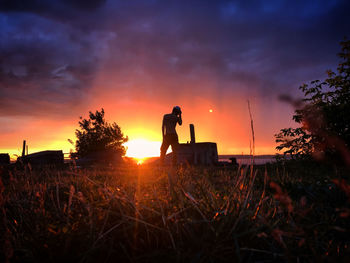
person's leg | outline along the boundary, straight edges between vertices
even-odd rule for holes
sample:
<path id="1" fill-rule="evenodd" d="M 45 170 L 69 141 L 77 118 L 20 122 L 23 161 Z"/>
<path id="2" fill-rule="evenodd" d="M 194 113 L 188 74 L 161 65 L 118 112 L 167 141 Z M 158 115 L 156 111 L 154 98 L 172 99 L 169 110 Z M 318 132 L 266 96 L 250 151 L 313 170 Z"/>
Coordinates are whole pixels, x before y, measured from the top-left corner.
<path id="1" fill-rule="evenodd" d="M 177 162 L 178 148 L 179 145 L 178 138 L 177 134 L 174 134 L 172 137 L 171 141 L 171 145 L 173 154 L 172 165 L 175 166 L 176 166 Z"/>
<path id="2" fill-rule="evenodd" d="M 166 135 L 163 138 L 163 140 L 160 150 L 161 151 L 160 156 L 160 164 L 163 165 L 164 163 L 165 156 L 168 148 L 169 146 L 169 141 Z"/>
<path id="3" fill-rule="evenodd" d="M 171 139 L 171 144 L 173 155 L 172 162 L 172 166 L 169 172 L 168 171 L 169 185 L 170 193 L 173 199 L 176 198 L 176 193 L 174 189 L 174 185 L 176 185 L 176 172 L 177 168 L 176 167 L 177 163 L 178 147 L 179 143 L 178 142 L 178 138 L 177 134 L 172 134 Z"/>

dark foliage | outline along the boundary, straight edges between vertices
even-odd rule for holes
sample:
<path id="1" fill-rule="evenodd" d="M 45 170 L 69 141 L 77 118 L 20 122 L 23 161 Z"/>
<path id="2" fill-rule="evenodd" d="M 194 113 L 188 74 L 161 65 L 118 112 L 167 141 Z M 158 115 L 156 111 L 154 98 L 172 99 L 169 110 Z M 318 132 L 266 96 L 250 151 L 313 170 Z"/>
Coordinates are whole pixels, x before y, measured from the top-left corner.
<path id="1" fill-rule="evenodd" d="M 342 52 L 338 54 L 341 60 L 336 73 L 331 70 L 327 71 L 328 77 L 322 82 L 318 80 L 312 81 L 309 85 L 305 84 L 300 87 L 305 96 L 301 103 L 295 103 L 297 108 L 293 120 L 302 125 L 296 128 L 285 128 L 275 135 L 276 141 L 279 145 L 275 148 L 278 150 L 285 150 L 285 153 L 298 157 L 304 157 L 312 155 L 320 157 L 323 156 L 333 156 L 340 155 L 344 157 L 350 142 L 350 129 L 349 131 L 350 118 L 350 41 L 346 40 L 341 42 Z"/>
<path id="2" fill-rule="evenodd" d="M 92 155 L 98 153 L 103 153 L 112 154 L 120 156 L 124 156 L 126 151 L 123 143 L 127 142 L 128 138 L 127 136 L 125 137 L 120 128 L 115 122 L 111 124 L 107 122 L 104 117 L 105 113 L 103 107 L 100 111 L 96 111 L 95 113 L 89 112 L 89 119 L 84 119 L 80 117 L 81 121 L 79 123 L 80 129 L 77 129 L 75 133 L 77 138 L 77 140 L 75 144 L 76 148 L 76 153 L 71 154 L 74 157 L 84 157 Z"/>

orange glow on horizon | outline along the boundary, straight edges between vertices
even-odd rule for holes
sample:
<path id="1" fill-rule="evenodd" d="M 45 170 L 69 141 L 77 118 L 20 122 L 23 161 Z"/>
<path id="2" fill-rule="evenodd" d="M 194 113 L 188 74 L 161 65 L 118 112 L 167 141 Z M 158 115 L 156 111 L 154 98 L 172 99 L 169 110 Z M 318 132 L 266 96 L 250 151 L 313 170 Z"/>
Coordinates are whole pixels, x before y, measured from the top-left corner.
<path id="1" fill-rule="evenodd" d="M 130 139 L 124 145 L 128 148 L 125 156 L 138 158 L 151 157 L 159 157 L 162 138 L 161 127 L 163 115 L 171 112 L 172 105 L 180 105 L 183 111 L 182 117 L 183 121 L 182 126 L 177 125 L 176 129 L 178 134 L 180 144 L 190 141 L 189 123 L 195 125 L 196 142 L 216 142 L 219 155 L 230 154 L 249 154 L 249 147 L 251 139 L 250 121 L 246 108 L 246 101 L 240 98 L 235 97 L 227 104 L 225 96 L 220 104 L 212 100 L 214 99 L 185 94 L 181 97 L 166 100 L 164 93 L 154 98 L 130 96 L 129 100 L 118 100 L 118 96 L 114 95 L 112 91 L 104 92 L 93 93 L 93 100 L 83 107 L 80 115 L 84 118 L 88 118 L 88 112 L 104 108 L 106 121 L 110 123 L 115 122 L 119 125 L 124 135 Z M 75 150 L 75 146 L 70 144 L 67 139 L 77 140 L 74 131 L 78 128 L 79 114 L 73 113 L 65 119 L 45 118 L 41 116 L 31 119 L 17 119 L 10 128 L 11 132 L 0 134 L 0 153 L 9 153 L 14 161 L 22 151 L 22 140 L 26 140 L 29 147 L 29 153 L 47 150 L 63 150 L 64 154 Z M 262 111 L 259 99 L 251 102 L 254 121 L 255 139 L 255 154 L 274 154 L 276 145 L 273 134 L 278 132 L 281 127 L 289 127 L 293 126 L 292 120 L 277 121 L 280 111 L 277 106 L 266 112 Z M 266 122 L 267 118 L 274 120 L 273 125 L 267 126 Z"/>

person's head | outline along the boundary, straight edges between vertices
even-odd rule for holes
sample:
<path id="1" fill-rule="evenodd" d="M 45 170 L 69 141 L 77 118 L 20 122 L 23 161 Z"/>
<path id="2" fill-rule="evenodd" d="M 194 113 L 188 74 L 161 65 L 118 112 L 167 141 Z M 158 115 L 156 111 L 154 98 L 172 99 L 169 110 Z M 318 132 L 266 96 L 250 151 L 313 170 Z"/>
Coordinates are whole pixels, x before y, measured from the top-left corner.
<path id="1" fill-rule="evenodd" d="M 182 109 L 178 106 L 174 106 L 172 112 L 173 114 L 177 115 L 182 113 L 181 110 Z"/>

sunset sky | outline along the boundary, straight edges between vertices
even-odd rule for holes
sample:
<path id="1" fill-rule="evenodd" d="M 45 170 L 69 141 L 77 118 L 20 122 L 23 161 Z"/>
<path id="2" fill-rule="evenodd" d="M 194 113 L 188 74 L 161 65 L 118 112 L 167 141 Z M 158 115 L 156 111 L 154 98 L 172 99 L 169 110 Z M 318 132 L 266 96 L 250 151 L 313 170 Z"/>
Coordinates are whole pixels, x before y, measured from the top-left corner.
<path id="1" fill-rule="evenodd" d="M 350 1 L 345 0 L 313 1 L 309 0 L 239 1 L 158 1 L 154 0 L 134 1 L 32 0 L 0 0 L 0 152 L 20 154 L 23 139 L 27 140 L 30 152 L 59 149 L 68 152 L 72 148 L 67 139 L 75 139 L 74 131 L 78 126 L 79 116 L 87 117 L 89 111 L 105 109 L 107 121 L 118 123 L 124 133 L 129 136 L 130 146 L 141 145 L 148 155 L 158 155 L 161 138 L 161 123 L 163 114 L 171 112 L 172 106 L 179 105 L 183 112 L 183 125 L 177 128 L 180 142 L 190 141 L 189 124 L 195 124 L 197 141 L 217 142 L 219 154 L 248 154 L 251 138 L 249 114 L 247 104 L 249 99 L 254 121 L 257 154 L 275 154 L 274 134 L 282 128 L 295 125 L 291 119 L 294 109 L 289 105 L 278 100 L 278 96 L 284 94 L 297 98 L 302 96 L 297 87 L 314 79 L 323 79 L 327 69 L 335 69 L 339 60 L 336 55 L 340 50 L 339 42 L 346 36 L 350 37 Z"/>

